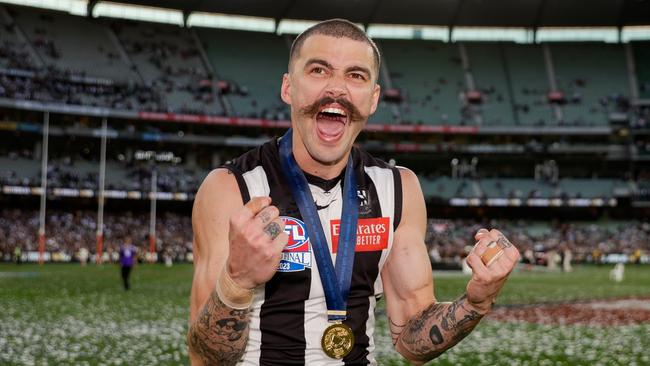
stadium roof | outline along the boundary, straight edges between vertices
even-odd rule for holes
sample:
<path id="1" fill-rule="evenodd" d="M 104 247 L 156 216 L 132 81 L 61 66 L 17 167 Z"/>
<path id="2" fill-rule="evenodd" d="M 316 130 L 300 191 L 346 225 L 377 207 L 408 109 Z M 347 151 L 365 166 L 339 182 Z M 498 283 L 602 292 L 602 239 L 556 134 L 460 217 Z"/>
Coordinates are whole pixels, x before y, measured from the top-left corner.
<path id="1" fill-rule="evenodd" d="M 398 0 L 339 0 L 317 1 L 281 0 L 239 0 L 223 1 L 201 0 L 131 0 L 116 2 L 181 10 L 188 13 L 195 11 L 270 18 L 279 21 L 285 19 L 319 20 L 340 17 L 362 24 L 380 23 L 389 24 L 433 25 L 454 27 L 459 26 L 522 27 L 530 28 L 547 27 L 582 27 L 640 25 L 650 25 L 650 0 Z M 93 0 L 91 6 L 99 1 Z"/>

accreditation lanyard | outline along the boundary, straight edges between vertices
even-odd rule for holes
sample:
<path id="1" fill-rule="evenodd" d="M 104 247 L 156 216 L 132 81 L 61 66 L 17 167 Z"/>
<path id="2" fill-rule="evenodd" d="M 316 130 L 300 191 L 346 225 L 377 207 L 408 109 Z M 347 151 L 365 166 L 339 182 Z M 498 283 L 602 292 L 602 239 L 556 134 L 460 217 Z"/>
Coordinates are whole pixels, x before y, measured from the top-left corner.
<path id="1" fill-rule="evenodd" d="M 295 161 L 292 150 L 292 130 L 291 127 L 280 140 L 280 158 L 283 172 L 287 180 L 293 197 L 304 220 L 315 256 L 326 298 L 328 321 L 333 322 L 345 321 L 347 301 L 350 285 L 355 251 L 357 232 L 358 210 L 357 183 L 353 168 L 352 152 L 348 159 L 344 180 L 341 228 L 335 266 L 333 265 L 325 234 L 322 227 L 307 180 Z"/>

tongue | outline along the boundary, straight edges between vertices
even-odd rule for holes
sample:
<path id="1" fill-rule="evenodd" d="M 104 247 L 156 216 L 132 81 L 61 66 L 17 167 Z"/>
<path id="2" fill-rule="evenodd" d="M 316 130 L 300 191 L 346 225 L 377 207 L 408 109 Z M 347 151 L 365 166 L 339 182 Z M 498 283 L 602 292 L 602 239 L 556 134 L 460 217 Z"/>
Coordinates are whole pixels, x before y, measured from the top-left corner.
<path id="1" fill-rule="evenodd" d="M 331 137 L 338 136 L 343 131 L 344 127 L 344 122 L 333 120 L 326 118 L 317 118 L 317 127 L 320 133 L 325 136 L 333 136 Z"/>

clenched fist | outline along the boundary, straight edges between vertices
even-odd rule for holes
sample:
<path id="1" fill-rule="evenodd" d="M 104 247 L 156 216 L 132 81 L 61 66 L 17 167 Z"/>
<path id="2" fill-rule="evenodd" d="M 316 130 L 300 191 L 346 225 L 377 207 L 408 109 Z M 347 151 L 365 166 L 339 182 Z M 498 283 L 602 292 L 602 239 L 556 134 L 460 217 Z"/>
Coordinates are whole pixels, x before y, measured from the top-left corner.
<path id="1" fill-rule="evenodd" d="M 508 277 L 520 259 L 520 254 L 517 248 L 512 244 L 508 240 L 502 233 L 494 229 L 489 231 L 485 229 L 480 229 L 475 236 L 477 242 L 474 248 L 467 258 L 467 263 L 472 269 L 472 276 L 466 288 L 467 298 L 469 302 L 477 308 L 485 312 L 489 311 L 499 292 L 504 285 Z M 501 253 L 494 257 L 493 261 L 488 261 L 488 258 L 481 258 L 489 248 L 497 248 L 501 249 Z M 493 254 L 488 252 L 486 256 Z M 482 261 L 486 260 L 487 264 Z"/>
<path id="2" fill-rule="evenodd" d="M 227 269 L 232 279 L 241 287 L 245 289 L 252 289 L 270 280 L 275 273 L 282 256 L 282 251 L 288 242 L 288 236 L 284 231 L 284 223 L 280 217 L 278 208 L 271 204 L 271 197 L 254 197 L 244 207 L 230 218 L 229 225 L 229 246 L 230 252 L 226 263 Z"/>

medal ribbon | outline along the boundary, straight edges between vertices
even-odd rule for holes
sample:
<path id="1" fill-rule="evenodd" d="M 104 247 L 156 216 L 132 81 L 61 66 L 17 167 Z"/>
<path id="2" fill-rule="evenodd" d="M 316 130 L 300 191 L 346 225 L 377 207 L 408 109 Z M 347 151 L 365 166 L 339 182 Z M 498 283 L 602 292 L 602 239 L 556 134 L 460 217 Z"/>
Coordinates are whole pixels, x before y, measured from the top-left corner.
<path id="1" fill-rule="evenodd" d="M 339 239 L 336 262 L 335 266 L 333 265 L 325 234 L 307 181 L 302 171 L 298 166 L 294 158 L 292 150 L 292 131 L 291 127 L 280 140 L 280 158 L 283 172 L 288 182 L 292 194 L 307 228 L 308 236 L 313 247 L 325 295 L 328 312 L 328 321 L 336 322 L 345 320 L 345 316 L 353 266 L 357 234 L 358 208 L 357 183 L 353 168 L 352 152 L 348 159 L 344 180 L 342 213 Z"/>

